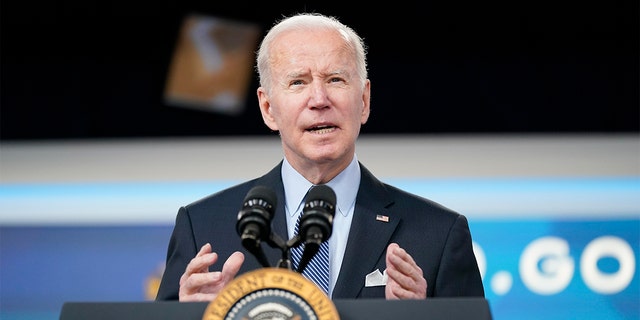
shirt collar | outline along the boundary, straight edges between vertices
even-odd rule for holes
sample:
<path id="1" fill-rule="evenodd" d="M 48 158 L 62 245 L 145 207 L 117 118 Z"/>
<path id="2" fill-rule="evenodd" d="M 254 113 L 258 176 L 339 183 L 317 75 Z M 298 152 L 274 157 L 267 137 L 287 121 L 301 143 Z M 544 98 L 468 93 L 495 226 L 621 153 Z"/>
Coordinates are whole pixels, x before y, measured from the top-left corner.
<path id="1" fill-rule="evenodd" d="M 287 214 L 291 217 L 301 211 L 303 198 L 312 185 L 309 181 L 305 179 L 302 175 L 297 172 L 285 158 L 282 167 L 281 174 L 282 176 L 285 194 L 285 206 Z"/>
<path id="2" fill-rule="evenodd" d="M 336 213 L 339 213 L 346 217 L 354 206 L 360 182 L 360 169 L 356 154 L 354 154 L 352 161 L 345 169 L 334 178 L 326 184 L 333 189 L 336 194 L 337 208 Z M 301 211 L 303 204 L 303 200 L 307 192 L 313 185 L 294 169 L 285 158 L 283 162 L 281 174 L 282 176 L 285 194 L 285 206 L 287 213 L 291 217 Z"/>

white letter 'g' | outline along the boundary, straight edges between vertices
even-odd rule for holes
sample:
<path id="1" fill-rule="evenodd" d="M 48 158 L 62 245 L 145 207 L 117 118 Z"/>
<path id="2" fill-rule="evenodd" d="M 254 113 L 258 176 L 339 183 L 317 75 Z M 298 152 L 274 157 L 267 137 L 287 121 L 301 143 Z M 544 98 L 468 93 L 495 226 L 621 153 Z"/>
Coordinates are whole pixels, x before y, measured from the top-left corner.
<path id="1" fill-rule="evenodd" d="M 560 292 L 568 285 L 572 278 L 574 273 L 574 261 L 569 255 L 569 245 L 564 239 L 556 237 L 542 237 L 532 242 L 525 248 L 520 260 L 519 269 L 520 274 L 525 285 L 533 292 L 543 295 L 551 295 Z"/>

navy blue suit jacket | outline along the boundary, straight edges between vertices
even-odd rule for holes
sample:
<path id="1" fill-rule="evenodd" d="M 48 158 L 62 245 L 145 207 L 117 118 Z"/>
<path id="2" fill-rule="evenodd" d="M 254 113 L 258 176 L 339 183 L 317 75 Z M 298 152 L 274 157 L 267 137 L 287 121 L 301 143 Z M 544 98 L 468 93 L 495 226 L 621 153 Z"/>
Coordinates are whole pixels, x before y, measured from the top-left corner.
<path id="1" fill-rule="evenodd" d="M 464 216 L 427 199 L 409 193 L 380 181 L 360 163 L 362 175 L 343 263 L 333 293 L 332 299 L 385 298 L 384 286 L 365 287 L 365 276 L 378 268 L 381 273 L 386 269 L 385 258 L 387 245 L 393 242 L 397 243 L 408 252 L 422 269 L 427 281 L 427 297 L 484 296 L 483 284 L 472 248 L 472 240 L 467 220 Z M 284 203 L 284 189 L 281 177 L 281 163 L 265 175 L 218 192 L 180 208 L 177 215 L 174 229 L 168 247 L 165 270 L 156 300 L 177 300 L 179 291 L 179 280 L 189 262 L 204 244 L 210 243 L 214 251 L 219 254 L 219 260 L 211 269 L 220 270 L 226 258 L 236 250 L 245 253 L 245 262 L 237 275 L 263 267 L 258 260 L 243 247 L 236 229 L 237 216 L 246 195 L 251 188 L 258 185 L 268 186 L 276 192 L 278 200 L 271 231 L 286 240 L 287 234 Z M 265 254 L 274 268 L 282 255 L 282 251 L 262 243 Z M 389 217 L 388 222 L 376 220 L 377 214 Z"/>

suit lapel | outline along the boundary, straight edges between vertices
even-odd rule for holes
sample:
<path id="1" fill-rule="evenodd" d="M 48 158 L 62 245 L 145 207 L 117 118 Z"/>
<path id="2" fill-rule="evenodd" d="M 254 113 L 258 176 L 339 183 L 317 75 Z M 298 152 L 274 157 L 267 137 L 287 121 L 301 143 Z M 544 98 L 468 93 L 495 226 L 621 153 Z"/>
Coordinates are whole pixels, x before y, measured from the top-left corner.
<path id="1" fill-rule="evenodd" d="M 364 287 L 366 275 L 376 270 L 379 261 L 384 262 L 387 244 L 399 222 L 386 208 L 393 202 L 387 193 L 384 185 L 371 174 L 365 167 L 360 164 L 362 173 L 360 186 L 356 200 L 356 205 L 341 270 L 334 289 L 332 299 L 340 298 L 345 299 L 356 298 Z M 381 273 L 385 269 L 379 269 Z"/>

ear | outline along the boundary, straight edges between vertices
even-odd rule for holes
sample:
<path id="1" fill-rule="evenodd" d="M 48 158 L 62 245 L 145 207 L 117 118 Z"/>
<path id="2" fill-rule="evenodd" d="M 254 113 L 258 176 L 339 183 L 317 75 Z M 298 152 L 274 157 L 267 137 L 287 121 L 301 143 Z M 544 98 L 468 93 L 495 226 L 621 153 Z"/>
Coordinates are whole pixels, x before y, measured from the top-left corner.
<path id="1" fill-rule="evenodd" d="M 361 116 L 361 124 L 365 124 L 367 121 L 369 117 L 370 113 L 370 102 L 371 84 L 369 79 L 367 79 L 364 87 L 362 99 L 363 99 L 363 106 Z"/>
<path id="2" fill-rule="evenodd" d="M 273 109 L 271 107 L 270 101 L 265 89 L 262 87 L 257 88 L 257 94 L 258 98 L 259 106 L 264 123 L 273 131 L 278 131 L 278 127 L 273 114 L 272 113 Z"/>

